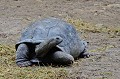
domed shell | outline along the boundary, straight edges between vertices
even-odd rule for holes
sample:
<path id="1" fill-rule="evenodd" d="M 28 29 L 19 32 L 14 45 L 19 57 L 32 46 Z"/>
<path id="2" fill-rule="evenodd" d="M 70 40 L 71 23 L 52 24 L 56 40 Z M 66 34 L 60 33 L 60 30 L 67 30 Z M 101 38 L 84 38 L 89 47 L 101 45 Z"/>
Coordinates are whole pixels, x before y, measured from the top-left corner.
<path id="1" fill-rule="evenodd" d="M 80 40 L 79 36 L 78 36 L 76 31 L 74 27 L 68 23 L 65 22 L 65 21 L 55 18 L 48 18 L 46 19 L 40 20 L 33 23 L 28 26 L 29 27 L 25 29 L 22 33 L 21 37 L 19 41 L 16 45 L 16 50 L 18 46 L 18 45 L 22 43 L 38 44 L 46 39 L 56 36 L 60 36 L 63 40 L 59 45 L 56 46 L 58 47 L 63 51 L 70 54 L 75 57 L 79 56 L 77 55 L 80 54 L 81 51 L 80 46 L 81 48 Z"/>

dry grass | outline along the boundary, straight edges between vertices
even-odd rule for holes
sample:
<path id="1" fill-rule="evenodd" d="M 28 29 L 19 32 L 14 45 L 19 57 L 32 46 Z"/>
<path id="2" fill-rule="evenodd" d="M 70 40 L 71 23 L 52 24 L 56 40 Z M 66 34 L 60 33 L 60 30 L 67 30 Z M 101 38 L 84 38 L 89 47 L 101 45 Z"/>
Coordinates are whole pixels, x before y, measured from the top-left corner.
<path id="1" fill-rule="evenodd" d="M 15 48 L 14 50 L 13 46 L 4 45 L 0 44 L 0 79 L 59 79 L 57 78 L 63 79 L 67 78 L 67 72 L 64 68 L 60 67 L 53 67 L 49 66 L 47 67 L 43 66 L 45 67 L 38 66 L 28 67 L 20 68 L 16 66 L 15 61 Z"/>
<path id="2" fill-rule="evenodd" d="M 97 25 L 94 24 L 85 22 L 80 19 L 73 19 L 69 18 L 71 19 L 66 19 L 67 21 L 68 22 L 72 24 L 76 27 L 78 31 L 80 31 L 84 33 L 85 32 L 99 33 L 108 33 L 109 34 L 109 38 L 110 36 L 111 38 L 116 36 L 120 36 L 120 27 L 108 27 L 101 24 L 95 24 Z"/>

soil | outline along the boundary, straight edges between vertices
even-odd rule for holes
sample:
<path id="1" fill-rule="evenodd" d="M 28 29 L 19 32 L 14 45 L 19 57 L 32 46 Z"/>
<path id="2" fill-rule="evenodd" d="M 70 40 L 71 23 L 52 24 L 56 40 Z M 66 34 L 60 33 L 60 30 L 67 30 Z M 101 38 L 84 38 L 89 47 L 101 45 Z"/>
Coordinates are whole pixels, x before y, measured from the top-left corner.
<path id="1" fill-rule="evenodd" d="M 120 27 L 120 0 L 0 0 L 0 43 L 5 44 L 13 44 L 13 45 L 17 42 L 21 32 L 27 25 L 36 20 L 49 17 L 55 17 L 60 18 L 65 20 L 66 18 L 81 19 L 86 22 L 95 24 L 96 25 L 103 25 L 107 27 Z M 82 38 L 89 42 L 88 47 L 88 53 L 92 54 L 93 55 L 89 58 L 82 59 L 75 61 L 74 65 L 72 67 L 68 67 L 69 73 L 70 74 L 69 78 L 82 79 L 120 79 L 120 35 L 116 36 L 112 38 L 109 37 L 109 34 L 105 33 L 98 33 L 88 32 L 90 33 L 86 33 L 86 35 L 82 35 Z"/>

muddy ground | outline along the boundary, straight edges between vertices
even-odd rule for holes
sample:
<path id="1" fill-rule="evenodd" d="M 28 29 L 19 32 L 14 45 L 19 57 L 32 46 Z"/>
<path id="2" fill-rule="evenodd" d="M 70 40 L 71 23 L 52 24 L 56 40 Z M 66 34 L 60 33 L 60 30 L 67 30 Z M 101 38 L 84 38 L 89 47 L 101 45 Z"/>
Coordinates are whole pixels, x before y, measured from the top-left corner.
<path id="1" fill-rule="evenodd" d="M 79 19 L 85 22 L 94 24 L 97 27 L 110 27 L 115 28 L 120 27 L 120 0 L 0 0 L 0 42 L 1 44 L 5 44 L 14 45 L 17 41 L 20 36 L 21 31 L 30 23 L 36 20 L 48 17 L 55 17 L 60 18 L 64 20 L 68 19 Z M 89 58 L 76 60 L 73 66 L 66 68 L 69 72 L 69 78 L 82 79 L 120 79 L 120 32 L 119 31 L 116 31 L 117 35 L 112 35 L 112 37 L 109 33 L 105 32 L 91 32 L 85 31 L 85 33 L 81 34 L 82 38 L 89 42 L 88 49 L 88 53 L 92 54 L 93 55 Z"/>

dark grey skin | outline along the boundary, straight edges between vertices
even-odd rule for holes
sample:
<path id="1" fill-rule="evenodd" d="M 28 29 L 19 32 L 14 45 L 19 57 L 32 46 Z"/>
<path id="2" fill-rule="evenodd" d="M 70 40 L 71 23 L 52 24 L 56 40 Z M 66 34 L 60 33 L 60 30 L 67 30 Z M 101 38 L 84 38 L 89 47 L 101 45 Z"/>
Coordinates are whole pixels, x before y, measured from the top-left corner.
<path id="1" fill-rule="evenodd" d="M 89 55 L 85 54 L 87 43 L 87 42 L 81 40 L 78 35 L 74 27 L 66 22 L 59 19 L 53 18 L 49 18 L 47 19 L 40 20 L 38 21 L 33 23 L 26 29 L 23 32 L 19 42 L 16 45 L 16 61 L 17 65 L 21 67 L 25 67 L 33 65 L 35 63 L 43 62 L 44 63 L 50 63 L 67 64 L 65 65 L 72 64 L 74 61 L 74 59 L 85 56 L 87 57 Z"/>

